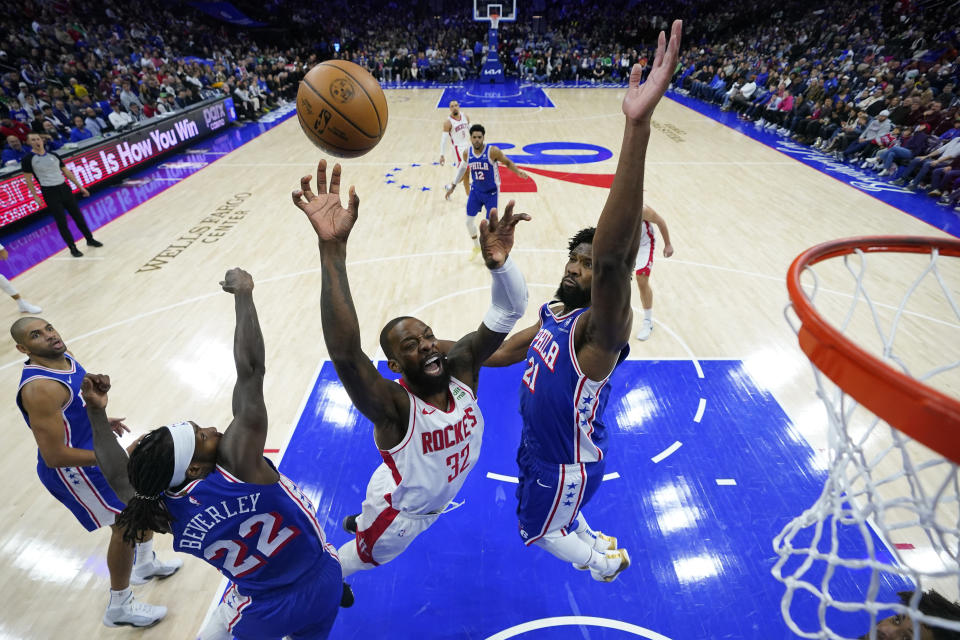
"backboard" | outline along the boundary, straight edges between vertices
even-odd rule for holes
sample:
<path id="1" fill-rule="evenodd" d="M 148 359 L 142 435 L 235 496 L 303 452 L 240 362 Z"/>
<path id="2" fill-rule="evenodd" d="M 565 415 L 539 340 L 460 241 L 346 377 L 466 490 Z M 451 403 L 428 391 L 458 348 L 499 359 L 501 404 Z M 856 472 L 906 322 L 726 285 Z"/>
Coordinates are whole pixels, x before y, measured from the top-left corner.
<path id="1" fill-rule="evenodd" d="M 476 21 L 490 21 L 490 15 L 496 15 L 500 16 L 499 20 L 509 22 L 516 20 L 516 0 L 473 0 L 473 19 Z"/>

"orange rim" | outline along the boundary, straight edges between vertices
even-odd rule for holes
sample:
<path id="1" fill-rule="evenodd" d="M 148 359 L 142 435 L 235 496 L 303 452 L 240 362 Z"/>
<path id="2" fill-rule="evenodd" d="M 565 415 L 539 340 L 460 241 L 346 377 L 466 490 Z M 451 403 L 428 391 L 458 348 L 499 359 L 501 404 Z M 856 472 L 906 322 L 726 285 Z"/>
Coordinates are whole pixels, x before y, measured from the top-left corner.
<path id="1" fill-rule="evenodd" d="M 948 238 L 895 236 L 866 236 L 831 241 L 810 248 L 795 259 L 788 270 L 787 287 L 793 307 L 801 322 L 798 339 L 801 348 L 819 370 L 859 403 L 900 431 L 954 462 L 960 462 L 960 402 L 895 369 L 859 347 L 828 323 L 817 311 L 800 285 L 800 277 L 805 268 L 827 259 L 854 253 L 858 249 L 866 253 L 931 253 L 935 247 L 944 256 L 960 257 L 960 240 Z"/>

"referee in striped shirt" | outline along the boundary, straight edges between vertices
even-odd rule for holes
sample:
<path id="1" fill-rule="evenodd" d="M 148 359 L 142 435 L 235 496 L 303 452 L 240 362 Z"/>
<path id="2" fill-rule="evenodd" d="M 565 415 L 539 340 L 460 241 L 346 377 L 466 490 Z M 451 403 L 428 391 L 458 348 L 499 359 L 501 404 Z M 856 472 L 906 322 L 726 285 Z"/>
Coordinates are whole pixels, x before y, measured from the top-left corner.
<path id="1" fill-rule="evenodd" d="M 82 257 L 83 253 L 77 248 L 66 220 L 65 209 L 69 212 L 72 219 L 85 238 L 88 247 L 102 247 L 102 243 L 94 239 L 75 197 L 66 180 L 68 179 L 78 187 L 82 196 L 90 196 L 88 192 L 56 153 L 46 150 L 44 140 L 40 134 L 32 133 L 26 137 L 32 151 L 22 158 L 21 165 L 28 189 L 38 205 L 42 204 L 35 188 L 34 176 L 39 183 L 41 192 L 49 210 L 54 217 L 59 231 L 70 252 L 73 257 Z"/>

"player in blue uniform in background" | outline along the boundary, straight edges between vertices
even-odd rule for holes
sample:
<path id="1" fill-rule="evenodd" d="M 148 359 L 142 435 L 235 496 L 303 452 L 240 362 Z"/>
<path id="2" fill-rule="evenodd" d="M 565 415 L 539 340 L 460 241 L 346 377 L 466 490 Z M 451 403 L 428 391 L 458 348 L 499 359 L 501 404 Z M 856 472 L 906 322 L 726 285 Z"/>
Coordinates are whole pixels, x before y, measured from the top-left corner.
<path id="1" fill-rule="evenodd" d="M 485 216 L 489 218 L 490 211 L 497 207 L 500 184 L 499 168 L 497 162 L 501 163 L 522 179 L 527 179 L 528 175 L 521 170 L 494 145 L 484 145 L 485 129 L 481 124 L 475 124 L 470 127 L 471 148 L 465 162 L 461 163 L 455 180 L 449 187 L 445 195 L 449 197 L 466 172 L 470 170 L 470 185 L 466 211 L 468 232 L 474 243 L 471 259 L 480 253 L 479 231 L 475 220 L 481 209 L 485 208 Z"/>
<path id="2" fill-rule="evenodd" d="M 267 435 L 267 414 L 263 396 L 264 344 L 252 297 L 253 279 L 242 269 L 231 269 L 220 286 L 235 296 L 236 324 L 234 345 L 237 379 L 233 394 L 233 420 L 224 433 L 188 422 L 162 427 L 145 435 L 128 459 L 111 434 L 105 411 L 109 378 L 89 375 L 83 382 L 83 394 L 93 428 L 97 459 L 119 496 L 130 498 L 118 521 L 133 531 L 153 530 L 173 533 L 175 549 L 204 559 L 232 581 L 223 601 L 198 636 L 203 640 L 236 638 L 246 640 L 288 637 L 299 640 L 327 638 L 346 591 L 334 547 L 328 544 L 309 498 L 262 455 Z"/>
<path id="3" fill-rule="evenodd" d="M 559 303 L 542 305 L 539 323 L 514 335 L 486 362 L 486 366 L 504 366 L 527 360 L 519 392 L 523 428 L 518 452 L 519 482 L 517 491 L 520 533 L 527 545 L 535 544 L 580 569 L 589 569 L 595 580 L 609 582 L 631 564 L 626 549 L 617 549 L 617 539 L 591 530 L 581 510 L 602 483 L 608 436 L 600 421 L 609 391 L 606 384 L 615 367 L 626 358 L 632 325 L 631 282 L 642 229 L 644 163 L 654 109 L 667 88 L 676 67 L 682 24 L 674 21 L 668 47 L 661 32 L 653 65 L 646 82 L 640 85 L 641 67 L 635 64 L 622 107 L 627 120 L 615 178 L 596 228 L 583 229 L 571 239 L 564 276 L 556 294 Z"/>
<path id="4" fill-rule="evenodd" d="M 122 529 L 114 521 L 125 504 L 113 491 L 96 465 L 91 428 L 79 391 L 86 371 L 68 351 L 59 334 L 49 322 L 41 318 L 27 317 L 15 321 L 10 330 L 19 351 L 29 358 L 24 364 L 16 401 L 38 445 L 37 473 L 44 487 L 69 510 L 89 532 L 108 525 L 112 529 L 107 554 L 107 565 L 110 582 L 110 599 L 102 620 L 107 627 L 125 626 L 146 627 L 159 622 L 167 613 L 166 607 L 147 604 L 136 600 L 130 588 L 131 584 L 142 584 L 153 578 L 165 578 L 176 572 L 183 563 L 178 559 L 166 562 L 159 560 L 152 549 L 152 533 L 141 538 L 135 546 L 124 541 Z M 108 428 L 119 435 L 128 430 L 121 419 L 109 421 Z"/>

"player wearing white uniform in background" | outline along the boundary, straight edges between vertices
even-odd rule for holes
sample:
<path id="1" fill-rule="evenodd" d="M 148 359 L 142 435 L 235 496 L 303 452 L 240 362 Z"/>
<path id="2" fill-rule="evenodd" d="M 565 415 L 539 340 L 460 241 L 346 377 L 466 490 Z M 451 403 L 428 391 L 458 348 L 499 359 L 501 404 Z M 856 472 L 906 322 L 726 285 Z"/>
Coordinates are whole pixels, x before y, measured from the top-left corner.
<path id="1" fill-rule="evenodd" d="M 343 525 L 355 538 L 338 549 L 344 576 L 382 564 L 396 557 L 439 516 L 455 496 L 478 457 L 484 422 L 476 402 L 479 367 L 499 346 L 526 308 L 527 292 L 523 276 L 508 255 L 513 245 L 515 224 L 530 217 L 525 214 L 512 215 L 513 202 L 508 203 L 501 221 L 494 210 L 480 228 L 484 260 L 492 275 L 492 304 L 479 327 L 453 344 L 439 345 L 429 326 L 413 317 L 399 317 L 388 322 L 381 332 L 380 343 L 392 371 L 401 375 L 400 385 L 381 376 L 362 349 L 359 326 L 346 273 L 346 242 L 357 218 L 359 200 L 351 186 L 347 210 L 342 207 L 339 194 L 340 166 L 334 165 L 328 194 L 326 180 L 326 161 L 319 162 L 316 195 L 310 191 L 310 176 L 301 179 L 301 190 L 293 193 L 294 202 L 307 216 L 319 238 L 322 269 L 321 314 L 324 341 L 341 382 L 357 409 L 374 424 L 374 440 L 384 460 L 369 482 L 361 513 L 346 518 Z"/>
<path id="2" fill-rule="evenodd" d="M 39 313 L 43 310 L 38 306 L 34 305 L 23 299 L 16 289 L 5 276 L 0 275 L 0 289 L 12 297 L 17 302 L 20 313 Z M 7 260 L 9 256 L 8 251 L 0 244 L 0 260 Z"/>
<path id="3" fill-rule="evenodd" d="M 664 242 L 663 256 L 667 258 L 673 255 L 674 250 L 670 241 L 670 237 L 666 222 L 658 213 L 648 206 L 644 204 L 642 215 L 641 240 L 635 267 L 635 274 L 644 313 L 644 317 L 637 335 L 638 340 L 644 341 L 649 338 L 653 327 L 652 322 L 652 315 L 653 293 L 649 283 L 649 278 L 652 267 L 655 248 L 655 234 L 653 230 L 653 224 L 658 227 Z"/>
<path id="4" fill-rule="evenodd" d="M 441 142 L 439 163 L 443 167 L 447 154 L 448 144 L 453 143 L 453 156 L 457 161 L 454 166 L 455 170 L 459 169 L 461 163 L 465 162 L 470 146 L 469 130 L 470 120 L 468 115 L 460 111 L 459 104 L 455 99 L 449 103 L 450 112 L 444 121 Z M 464 188 L 465 194 L 469 195 L 470 185 L 469 171 L 461 178 Z M 451 192 L 455 182 L 444 185 L 445 189 Z M 449 192 L 445 198 L 450 199 Z"/>

